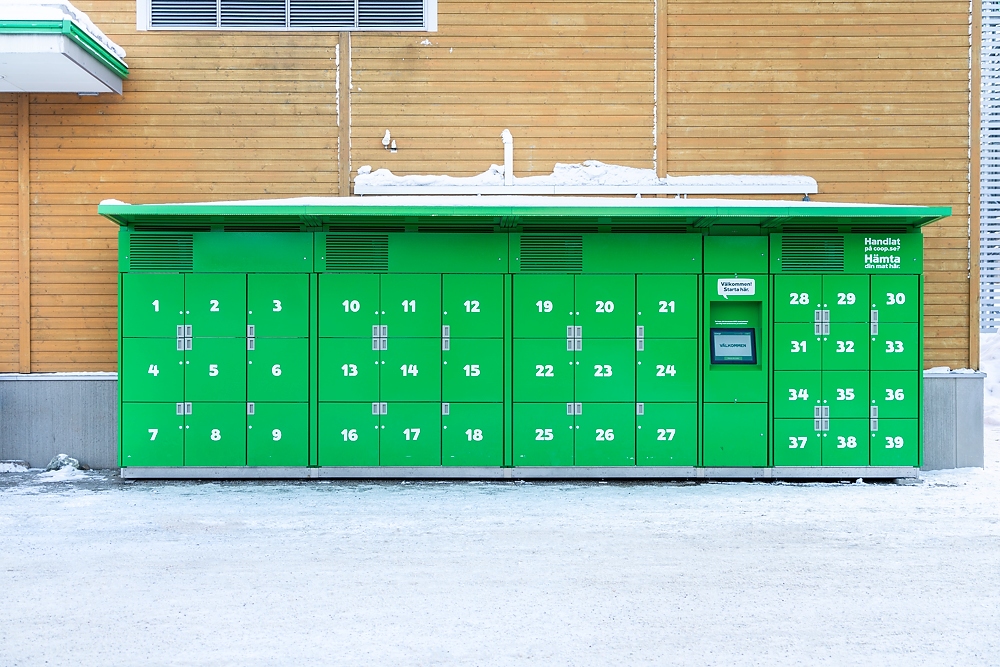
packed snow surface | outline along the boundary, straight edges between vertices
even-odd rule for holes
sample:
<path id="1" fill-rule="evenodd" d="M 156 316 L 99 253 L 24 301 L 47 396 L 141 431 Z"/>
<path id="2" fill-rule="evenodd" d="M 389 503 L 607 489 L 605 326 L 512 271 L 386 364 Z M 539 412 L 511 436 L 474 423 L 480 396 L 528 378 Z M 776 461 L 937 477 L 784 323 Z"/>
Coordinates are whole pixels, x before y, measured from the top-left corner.
<path id="1" fill-rule="evenodd" d="M 80 28 L 103 46 L 120 60 L 124 60 L 126 53 L 124 49 L 110 39 L 90 20 L 88 16 L 66 0 L 3 0 L 0 4 L 0 21 L 12 21 L 17 20 L 32 21 L 61 20 L 68 18 Z"/>

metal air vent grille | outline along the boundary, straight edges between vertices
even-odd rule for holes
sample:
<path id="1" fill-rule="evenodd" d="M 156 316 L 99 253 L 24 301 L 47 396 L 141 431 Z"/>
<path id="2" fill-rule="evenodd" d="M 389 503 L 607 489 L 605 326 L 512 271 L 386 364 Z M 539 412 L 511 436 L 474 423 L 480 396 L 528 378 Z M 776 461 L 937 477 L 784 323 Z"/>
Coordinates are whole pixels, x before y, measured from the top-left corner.
<path id="1" fill-rule="evenodd" d="M 798 236 L 784 235 L 781 241 L 781 267 L 784 272 L 842 272 L 844 268 L 844 236 Z"/>
<path id="2" fill-rule="evenodd" d="M 165 233 L 134 234 L 130 236 L 129 269 L 133 271 L 169 271 L 188 272 L 193 271 L 193 238 L 192 234 Z"/>
<path id="3" fill-rule="evenodd" d="M 351 271 L 388 272 L 388 235 L 340 235 L 328 234 L 326 238 L 326 271 Z"/>
<path id="4" fill-rule="evenodd" d="M 523 272 L 558 272 L 563 273 L 582 272 L 583 244 L 582 236 L 522 236 L 520 244 L 520 267 Z"/>

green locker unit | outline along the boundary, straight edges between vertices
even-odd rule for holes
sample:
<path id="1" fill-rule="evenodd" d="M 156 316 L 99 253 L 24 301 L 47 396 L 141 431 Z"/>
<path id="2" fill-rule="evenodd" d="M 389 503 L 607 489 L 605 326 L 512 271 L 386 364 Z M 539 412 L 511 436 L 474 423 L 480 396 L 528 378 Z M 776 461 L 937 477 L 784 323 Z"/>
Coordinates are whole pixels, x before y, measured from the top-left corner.
<path id="1" fill-rule="evenodd" d="M 98 210 L 119 225 L 119 455 L 124 477 L 565 478 L 844 478 L 910 476 L 921 463 L 922 227 L 951 214 L 944 208 L 728 200 L 524 197 L 397 198 L 392 196 L 214 204 L 138 205 L 103 203 Z"/>

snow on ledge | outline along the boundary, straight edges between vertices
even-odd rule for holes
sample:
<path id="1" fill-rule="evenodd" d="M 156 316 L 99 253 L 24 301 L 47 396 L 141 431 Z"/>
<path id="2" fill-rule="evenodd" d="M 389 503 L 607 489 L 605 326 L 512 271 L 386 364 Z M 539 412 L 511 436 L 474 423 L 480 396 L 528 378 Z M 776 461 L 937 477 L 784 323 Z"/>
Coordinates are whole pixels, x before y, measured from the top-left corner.
<path id="1" fill-rule="evenodd" d="M 812 177 L 792 175 L 707 175 L 658 178 L 654 170 L 607 164 L 591 159 L 580 164 L 556 164 L 550 175 L 513 178 L 513 185 L 504 186 L 504 167 L 495 164 L 483 173 L 468 177 L 457 177 L 445 175 L 417 175 L 397 176 L 387 169 L 372 171 L 370 166 L 361 166 L 355 179 L 355 194 L 527 194 L 534 195 L 557 194 L 814 194 L 818 192 L 817 182 Z"/>
<path id="2" fill-rule="evenodd" d="M 99 43 L 120 60 L 124 61 L 126 54 L 125 50 L 105 35 L 89 18 L 86 14 L 75 7 L 67 0 L 0 0 L 0 21 L 61 21 L 68 18 L 91 37 Z"/>

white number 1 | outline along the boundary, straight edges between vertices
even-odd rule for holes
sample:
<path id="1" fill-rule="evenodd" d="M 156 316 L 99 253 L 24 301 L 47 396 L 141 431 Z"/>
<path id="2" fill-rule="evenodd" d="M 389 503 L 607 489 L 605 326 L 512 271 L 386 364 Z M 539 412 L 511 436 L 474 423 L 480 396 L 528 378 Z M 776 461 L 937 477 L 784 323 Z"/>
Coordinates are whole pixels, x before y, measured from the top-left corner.
<path id="1" fill-rule="evenodd" d="M 152 304 L 154 308 L 154 312 L 159 312 L 159 300 L 153 300 Z"/>

